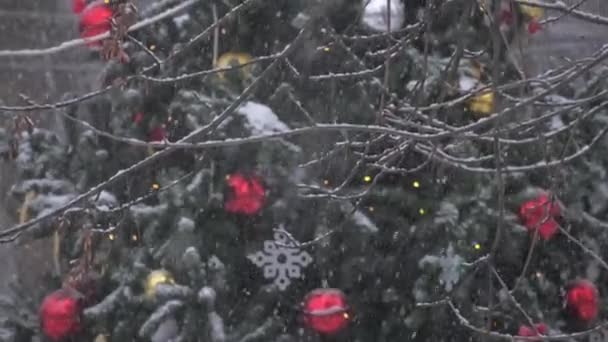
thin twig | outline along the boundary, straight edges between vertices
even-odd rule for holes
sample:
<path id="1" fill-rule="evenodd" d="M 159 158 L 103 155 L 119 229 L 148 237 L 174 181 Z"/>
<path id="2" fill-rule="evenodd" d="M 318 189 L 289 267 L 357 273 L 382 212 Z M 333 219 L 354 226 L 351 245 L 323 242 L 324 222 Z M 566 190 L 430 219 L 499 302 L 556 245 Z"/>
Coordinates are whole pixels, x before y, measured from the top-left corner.
<path id="1" fill-rule="evenodd" d="M 110 32 L 106 32 L 86 39 L 76 39 L 64 42 L 56 46 L 47 48 L 37 49 L 9 50 L 0 50 L 0 57 L 30 57 L 54 54 L 61 52 L 68 49 L 105 39 L 110 37 Z M 184 2 L 176 6 L 154 16 L 143 20 L 129 27 L 128 32 L 132 32 L 148 26 L 166 18 L 173 16 L 178 13 L 197 3 L 197 0 L 185 0 Z"/>

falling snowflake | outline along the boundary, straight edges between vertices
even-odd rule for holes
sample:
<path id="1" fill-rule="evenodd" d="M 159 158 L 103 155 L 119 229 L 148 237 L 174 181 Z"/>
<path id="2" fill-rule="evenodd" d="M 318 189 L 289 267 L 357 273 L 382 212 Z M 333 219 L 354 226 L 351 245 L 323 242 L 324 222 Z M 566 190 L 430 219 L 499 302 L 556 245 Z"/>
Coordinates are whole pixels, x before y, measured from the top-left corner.
<path id="1" fill-rule="evenodd" d="M 264 241 L 264 246 L 263 251 L 259 251 L 253 254 L 248 255 L 248 259 L 261 268 L 263 267 L 264 277 L 268 279 L 274 279 L 274 282 L 282 292 L 290 285 L 292 279 L 296 279 L 301 277 L 301 269 L 309 265 L 312 261 L 312 257 L 306 251 L 302 251 L 299 247 L 299 243 L 285 232 L 281 231 L 276 231 L 274 235 L 274 240 Z"/>

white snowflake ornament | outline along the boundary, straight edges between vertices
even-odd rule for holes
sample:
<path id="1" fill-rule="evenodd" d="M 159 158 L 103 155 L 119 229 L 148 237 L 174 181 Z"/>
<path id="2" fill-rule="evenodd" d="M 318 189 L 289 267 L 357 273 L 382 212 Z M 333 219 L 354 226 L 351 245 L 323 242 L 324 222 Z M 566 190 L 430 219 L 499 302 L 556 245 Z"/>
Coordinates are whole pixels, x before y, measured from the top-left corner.
<path id="1" fill-rule="evenodd" d="M 364 25 L 373 30 L 380 32 L 387 32 L 388 20 L 388 4 L 390 1 L 390 30 L 393 31 L 400 29 L 403 24 L 405 19 L 404 4 L 399 0 L 362 0 L 364 8 L 362 17 L 362 21 Z"/>
<path id="2" fill-rule="evenodd" d="M 264 277 L 268 279 L 273 279 L 279 290 L 284 291 L 291 283 L 291 279 L 297 279 L 301 277 L 301 269 L 307 266 L 312 262 L 312 258 L 309 253 L 301 250 L 298 242 L 288 236 L 285 232 L 277 231 L 274 235 L 274 240 L 264 242 L 264 246 L 263 251 L 259 251 L 255 253 L 248 255 L 248 259 L 254 263 L 258 267 L 263 268 Z"/>

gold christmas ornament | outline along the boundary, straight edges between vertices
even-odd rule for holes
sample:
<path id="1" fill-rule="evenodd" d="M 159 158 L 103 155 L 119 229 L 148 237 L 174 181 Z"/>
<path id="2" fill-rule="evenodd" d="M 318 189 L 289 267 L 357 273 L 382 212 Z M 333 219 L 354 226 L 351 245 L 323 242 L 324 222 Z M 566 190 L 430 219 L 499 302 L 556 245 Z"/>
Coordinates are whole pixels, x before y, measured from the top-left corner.
<path id="1" fill-rule="evenodd" d="M 237 66 L 249 63 L 253 59 L 251 55 L 241 52 L 229 52 L 224 54 L 219 57 L 216 63 L 215 68 L 228 68 Z M 238 69 L 229 71 L 227 72 L 238 72 L 244 78 L 245 78 L 251 75 L 252 64 L 250 64 Z M 219 72 L 218 77 L 223 81 L 226 77 L 226 72 Z"/>
<path id="2" fill-rule="evenodd" d="M 522 13 L 526 18 L 539 21 L 543 16 L 544 14 L 544 10 L 543 8 L 527 5 L 520 4 L 520 9 Z"/>
<path id="3" fill-rule="evenodd" d="M 494 112 L 495 102 L 495 97 L 493 91 L 486 91 L 473 97 L 468 101 L 468 108 L 473 112 L 482 116 L 486 116 Z"/>
<path id="4" fill-rule="evenodd" d="M 150 273 L 146 279 L 145 284 L 145 293 L 147 297 L 152 297 L 156 295 L 156 289 L 157 285 L 162 284 L 175 284 L 175 281 L 172 275 L 167 271 L 162 269 L 160 270 L 155 270 Z"/>

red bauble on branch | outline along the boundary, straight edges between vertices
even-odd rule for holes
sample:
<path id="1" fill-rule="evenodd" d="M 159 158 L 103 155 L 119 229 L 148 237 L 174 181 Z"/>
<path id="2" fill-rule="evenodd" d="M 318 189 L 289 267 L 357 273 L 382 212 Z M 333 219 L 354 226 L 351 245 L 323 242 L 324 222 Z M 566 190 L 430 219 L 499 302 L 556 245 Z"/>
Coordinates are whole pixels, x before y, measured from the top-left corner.
<path id="1" fill-rule="evenodd" d="M 111 22 L 113 15 L 112 9 L 103 2 L 95 2 L 80 11 L 82 11 L 80 16 L 79 27 L 80 34 L 82 39 L 90 38 L 111 30 Z M 88 42 L 87 45 L 92 48 L 99 48 L 104 44 L 100 41 Z M 80 4 L 74 3 L 74 9 L 79 9 Z"/>
<path id="2" fill-rule="evenodd" d="M 542 28 L 541 24 L 538 21 L 534 20 L 533 20 L 528 23 L 528 31 L 530 34 L 534 34 L 541 30 Z"/>
<path id="3" fill-rule="evenodd" d="M 151 142 L 163 142 L 167 137 L 167 132 L 164 126 L 165 125 L 160 125 L 151 129 L 149 133 L 148 134 L 148 140 Z"/>
<path id="4" fill-rule="evenodd" d="M 73 336 L 80 331 L 81 325 L 81 319 L 82 309 L 81 296 L 77 291 L 69 289 L 60 289 L 46 296 L 42 303 L 39 311 L 41 328 L 45 336 L 54 341 L 60 341 L 69 337 Z"/>
<path id="5" fill-rule="evenodd" d="M 591 282 L 587 280 L 578 280 L 568 286 L 566 296 L 566 309 L 569 314 L 580 323 L 589 323 L 593 321 L 597 318 L 599 310 L 599 293 L 595 285 Z"/>
<path id="6" fill-rule="evenodd" d="M 538 333 L 545 335 L 547 334 L 548 330 L 547 326 L 543 323 L 538 323 L 540 324 L 535 324 L 536 332 L 535 329 L 529 326 L 523 325 L 520 326 L 518 332 L 517 336 L 524 337 L 535 337 L 540 336 Z M 537 339 L 539 340 L 526 340 L 529 341 L 541 341 L 541 339 Z"/>
<path id="7" fill-rule="evenodd" d="M 132 117 L 132 122 L 137 125 L 139 125 L 142 121 L 143 123 L 144 117 L 144 113 L 142 112 L 136 112 Z"/>
<path id="8" fill-rule="evenodd" d="M 342 330 L 348 325 L 349 319 L 346 297 L 343 292 L 337 289 L 316 289 L 308 294 L 305 299 L 303 305 L 304 320 L 308 326 L 318 333 L 327 334 L 334 334 Z"/>
<path id="9" fill-rule="evenodd" d="M 556 219 L 560 217 L 561 213 L 560 207 L 556 200 L 552 200 L 548 194 L 543 193 L 539 196 L 522 204 L 519 211 L 519 215 L 523 223 L 532 235 L 537 228 L 541 239 L 548 240 L 554 236 L 558 231 L 559 225 Z"/>
<path id="10" fill-rule="evenodd" d="M 500 13 L 499 19 L 500 23 L 509 26 L 513 25 L 515 17 L 513 10 L 510 8 L 506 8 L 508 9 L 502 9 Z"/>
<path id="11" fill-rule="evenodd" d="M 265 203 L 266 195 L 265 189 L 260 179 L 254 176 L 247 176 L 237 173 L 226 176 L 226 179 L 229 189 L 224 207 L 227 212 L 238 214 L 250 215 L 254 215 L 260 212 Z"/>

